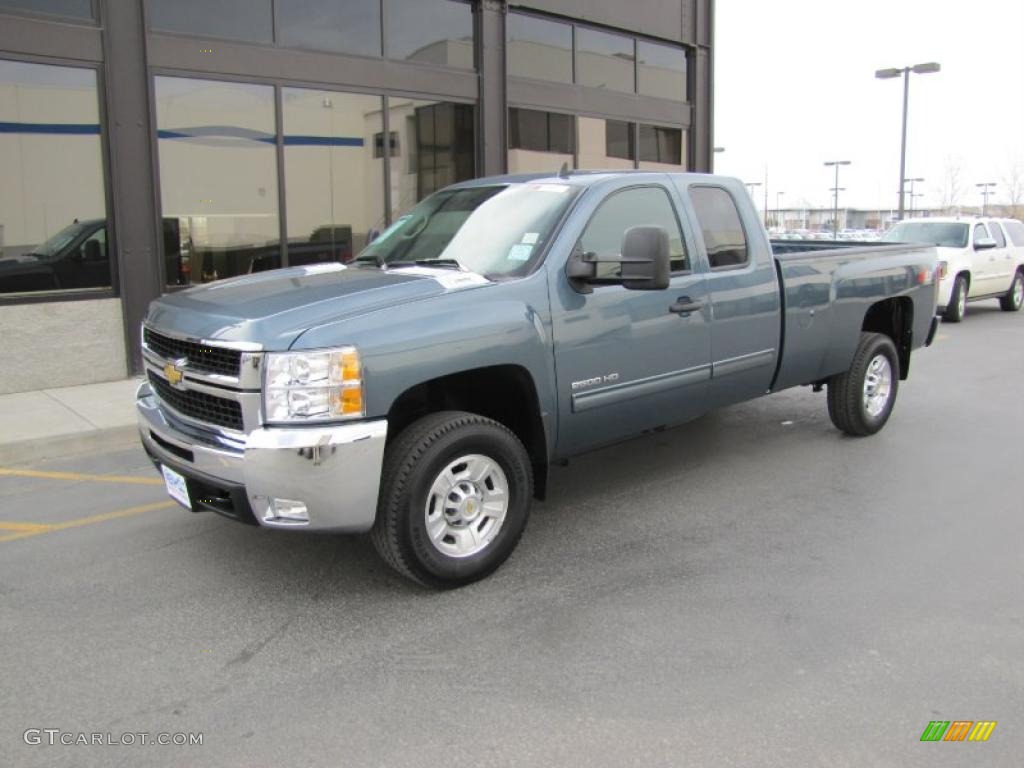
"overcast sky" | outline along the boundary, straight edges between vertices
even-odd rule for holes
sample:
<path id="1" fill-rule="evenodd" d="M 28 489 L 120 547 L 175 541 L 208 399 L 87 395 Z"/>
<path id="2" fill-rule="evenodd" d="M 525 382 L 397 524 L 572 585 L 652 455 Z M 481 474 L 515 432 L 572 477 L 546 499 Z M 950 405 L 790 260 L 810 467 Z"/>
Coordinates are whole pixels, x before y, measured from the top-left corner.
<path id="1" fill-rule="evenodd" d="M 715 0 L 715 145 L 726 149 L 715 156 L 715 171 L 763 183 L 767 166 L 770 209 L 776 207 L 776 191 L 783 191 L 782 207 L 798 205 L 831 206 L 832 169 L 823 167 L 824 160 L 851 160 L 852 165 L 840 169 L 841 205 L 860 207 L 896 207 L 898 199 L 902 80 L 875 80 L 874 70 L 937 61 L 942 69 L 938 74 L 910 75 L 907 177 L 924 177 L 917 206 L 940 204 L 947 162 L 962 165 L 961 204 L 978 205 L 982 201 L 976 182 L 997 181 L 993 203 L 1004 199 L 1006 170 L 1014 161 L 1024 164 L 1024 0 Z M 754 191 L 763 207 L 763 187 Z"/>

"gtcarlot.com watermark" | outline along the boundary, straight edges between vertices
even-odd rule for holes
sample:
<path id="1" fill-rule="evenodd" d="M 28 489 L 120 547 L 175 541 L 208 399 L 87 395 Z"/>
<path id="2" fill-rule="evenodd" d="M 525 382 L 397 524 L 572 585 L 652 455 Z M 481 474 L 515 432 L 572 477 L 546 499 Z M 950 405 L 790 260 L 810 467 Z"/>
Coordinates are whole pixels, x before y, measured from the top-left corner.
<path id="1" fill-rule="evenodd" d="M 51 728 L 29 728 L 23 732 L 24 743 L 31 746 L 41 745 L 88 746 L 131 746 L 148 745 L 171 746 L 194 746 L 203 744 L 203 733 L 127 732 L 116 734 L 109 732 L 102 733 L 94 732 L 74 732 Z"/>

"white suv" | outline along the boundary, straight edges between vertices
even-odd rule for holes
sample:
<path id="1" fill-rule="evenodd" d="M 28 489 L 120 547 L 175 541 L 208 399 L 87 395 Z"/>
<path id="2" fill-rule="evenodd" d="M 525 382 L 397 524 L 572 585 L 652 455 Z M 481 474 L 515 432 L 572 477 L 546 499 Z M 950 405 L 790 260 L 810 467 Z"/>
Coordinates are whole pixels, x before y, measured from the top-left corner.
<path id="1" fill-rule="evenodd" d="M 940 280 L 938 302 L 938 310 L 948 322 L 960 322 L 963 318 L 967 302 L 982 299 L 998 298 L 1004 311 L 1018 311 L 1024 303 L 1024 223 L 1010 219 L 921 218 L 904 220 L 893 226 L 882 238 L 883 242 L 898 243 L 918 243 L 935 245 L 938 251 Z"/>

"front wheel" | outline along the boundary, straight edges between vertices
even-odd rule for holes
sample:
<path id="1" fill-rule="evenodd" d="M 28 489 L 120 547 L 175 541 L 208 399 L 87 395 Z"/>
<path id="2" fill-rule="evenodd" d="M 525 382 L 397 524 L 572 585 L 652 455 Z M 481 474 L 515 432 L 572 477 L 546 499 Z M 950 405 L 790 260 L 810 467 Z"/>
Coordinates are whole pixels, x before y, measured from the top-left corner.
<path id="1" fill-rule="evenodd" d="M 532 468 L 525 447 L 511 431 L 495 421 L 471 413 L 452 411 L 431 414 L 413 423 L 398 436 L 386 451 L 377 516 L 371 537 L 378 552 L 389 565 L 404 576 L 427 586 L 447 588 L 465 585 L 489 575 L 507 559 L 518 543 L 527 521 L 533 492 Z"/>
<path id="2" fill-rule="evenodd" d="M 962 321 L 965 315 L 968 289 L 968 282 L 966 277 L 961 274 L 955 278 L 949 302 L 943 315 L 944 322 L 958 323 Z"/>
<path id="3" fill-rule="evenodd" d="M 1024 303 L 1024 271 L 1019 270 L 1015 275 L 1009 290 L 1000 300 L 1000 306 L 1003 311 L 1012 312 L 1018 311 Z"/>
<path id="4" fill-rule="evenodd" d="M 879 432 L 890 417 L 897 396 L 899 377 L 899 360 L 895 346 L 889 337 L 879 333 L 862 333 L 853 361 L 848 371 L 831 377 L 828 382 L 828 411 L 833 424 L 842 431 L 852 436 L 866 436 Z"/>

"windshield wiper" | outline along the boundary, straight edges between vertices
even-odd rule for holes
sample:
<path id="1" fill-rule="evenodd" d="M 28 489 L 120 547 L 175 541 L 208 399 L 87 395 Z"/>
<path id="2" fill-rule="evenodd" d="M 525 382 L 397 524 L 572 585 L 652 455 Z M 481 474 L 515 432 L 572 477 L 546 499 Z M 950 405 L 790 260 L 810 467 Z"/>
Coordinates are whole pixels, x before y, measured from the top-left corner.
<path id="1" fill-rule="evenodd" d="M 455 259 L 449 258 L 438 258 L 436 259 L 418 259 L 410 261 L 396 261 L 385 264 L 389 268 L 413 266 L 435 266 L 452 269 L 462 270 L 463 266 Z"/>

